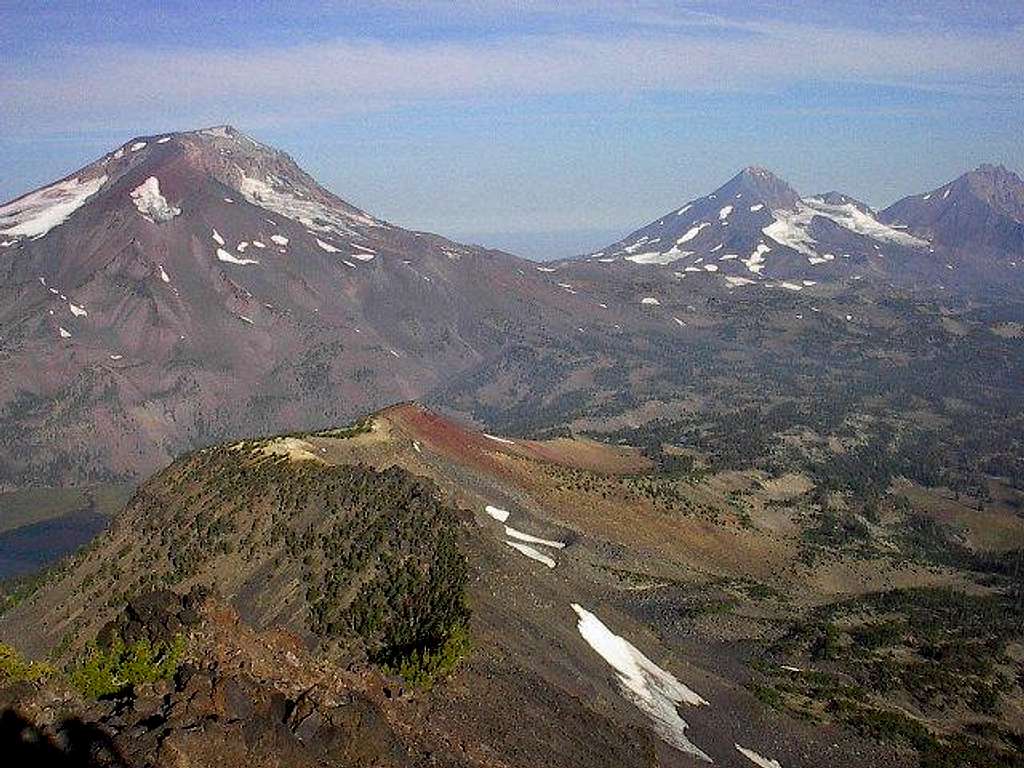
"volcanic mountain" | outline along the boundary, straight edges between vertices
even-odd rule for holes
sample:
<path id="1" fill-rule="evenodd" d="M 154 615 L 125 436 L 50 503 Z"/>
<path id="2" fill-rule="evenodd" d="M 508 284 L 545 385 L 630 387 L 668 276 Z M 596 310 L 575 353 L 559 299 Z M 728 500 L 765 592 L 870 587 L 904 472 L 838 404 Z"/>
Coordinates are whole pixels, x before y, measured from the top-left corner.
<path id="1" fill-rule="evenodd" d="M 1020 179 L 1010 172 L 985 166 L 946 187 L 962 191 L 942 207 L 941 194 L 928 206 L 929 195 L 907 198 L 879 215 L 864 203 L 837 191 L 803 198 L 787 183 L 764 168 L 748 167 L 715 191 L 666 214 L 601 251 L 581 257 L 594 262 L 669 266 L 678 276 L 716 274 L 732 287 L 770 281 L 795 287 L 872 277 L 905 285 L 935 287 L 951 281 L 949 272 L 967 251 L 981 247 L 988 261 L 982 269 L 972 269 L 960 283 L 1006 279 L 1005 260 L 1012 260 L 1022 247 L 1020 215 L 1022 195 Z M 955 207 L 959 221 L 942 212 Z"/>
<path id="2" fill-rule="evenodd" d="M 528 331 L 562 335 L 575 327 L 572 299 L 523 259 L 388 224 L 337 198 L 300 169 L 289 156 L 224 126 L 197 131 L 138 137 L 64 179 L 0 206 L 0 363 L 6 372 L 0 385 L 0 425 L 9 442 L 0 463 L 0 485 L 138 476 L 154 469 L 179 450 L 220 437 L 335 423 L 368 408 L 421 395 Z"/>
<path id="3" fill-rule="evenodd" d="M 884 298 L 889 291 L 905 292 L 900 301 L 925 301 L 964 280 L 1013 275 L 1016 259 L 976 254 L 974 271 L 944 228 L 877 216 L 864 204 L 837 192 L 806 198 L 764 168 L 748 168 L 719 188 L 591 256 L 544 265 L 387 223 L 338 198 L 305 173 L 288 155 L 224 126 L 196 131 L 138 137 L 54 184 L 0 206 L 0 427 L 7 439 L 0 457 L 0 488 L 138 480 L 184 449 L 254 434 L 326 427 L 396 401 L 418 399 L 518 434 L 596 425 L 652 402 L 683 401 L 685 391 L 703 397 L 702 379 L 719 367 L 788 366 L 794 337 L 810 340 L 816 366 L 836 367 L 836 349 L 821 348 L 822 338 L 839 346 L 850 333 L 867 334 L 880 350 L 891 344 L 893 329 L 927 321 Z M 992 248 L 1014 233 L 1020 181 L 1010 173 L 993 173 L 961 183 Z M 1006 308 L 995 317 L 970 318 L 972 325 L 1017 321 Z M 736 371 L 722 372 L 724 391 L 733 391 Z M 769 325 L 778 328 L 771 345 L 759 338 Z"/>
<path id="4" fill-rule="evenodd" d="M 939 244 L 974 269 L 1001 266 L 1003 274 L 1020 264 L 1024 267 L 1024 181 L 1015 173 L 1002 166 L 985 164 L 932 191 L 904 198 L 885 209 L 878 215 L 881 220 Z"/>

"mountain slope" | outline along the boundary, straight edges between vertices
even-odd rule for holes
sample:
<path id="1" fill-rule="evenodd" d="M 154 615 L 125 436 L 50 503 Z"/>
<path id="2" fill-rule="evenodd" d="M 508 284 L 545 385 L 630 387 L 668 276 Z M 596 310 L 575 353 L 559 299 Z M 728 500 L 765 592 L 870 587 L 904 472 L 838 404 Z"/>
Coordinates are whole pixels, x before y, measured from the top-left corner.
<path id="1" fill-rule="evenodd" d="M 906 265 L 928 262 L 928 242 L 880 222 L 866 205 L 839 193 L 803 198 L 788 184 L 763 168 L 749 166 L 713 193 L 693 201 L 629 235 L 600 252 L 584 257 L 601 263 L 628 262 L 644 265 L 669 265 L 680 274 L 708 273 L 734 286 L 771 279 L 789 281 L 833 281 L 875 273 L 882 275 L 891 273 L 890 262 Z"/>
<path id="2" fill-rule="evenodd" d="M 377 743 L 377 759 L 348 764 L 560 766 L 749 766 L 752 754 L 794 768 L 817 766 L 917 765 L 917 749 L 958 756 L 977 739 L 992 763 L 1013 765 L 996 728 L 968 733 L 987 705 L 973 693 L 997 683 L 1010 713 L 1022 698 L 1008 658 L 978 670 L 954 653 L 965 629 L 1000 650 L 1021 635 L 1005 577 L 922 561 L 903 535 L 918 513 L 887 501 L 868 542 L 809 551 L 823 497 L 806 476 L 771 477 L 756 471 L 705 472 L 683 463 L 666 472 L 638 449 L 581 439 L 525 440 L 479 432 L 413 403 L 375 414 L 351 428 L 259 439 L 204 449 L 181 458 L 145 484 L 107 533 L 0 618 L 0 639 L 61 664 L 113 629 L 131 640 L 141 617 L 188 638 L 190 672 L 163 688 L 122 697 L 107 725 L 143 765 L 151 743 L 164 741 L 202 752 L 209 737 L 252 746 L 253 759 L 267 760 L 282 748 L 317 754 L 339 748 L 327 723 L 349 722 L 349 744 Z M 467 628 L 456 666 L 434 669 L 428 688 L 404 683 L 395 676 L 394 652 L 433 646 L 452 627 Z M 942 637 L 870 635 L 877 622 L 907 613 L 907 621 L 928 622 L 944 589 L 974 592 L 955 607 Z M 185 597 L 190 618 L 165 619 L 158 608 L 177 601 L 164 595 L 137 600 L 153 588 L 214 597 L 202 606 Z M 968 668 L 937 701 L 919 684 L 922 663 L 932 679 Z M 845 653 L 820 652 L 823 617 L 835 615 Z M 913 749 L 865 726 L 872 722 L 896 722 L 916 735 Z M 277 740 L 254 741 L 221 729 L 249 716 L 253 733 L 282 728 Z M 892 688 L 869 696 L 863 690 L 884 663 Z M 1024 542 L 1024 526 L 1009 514 L 999 523 L 1007 536 Z M 189 697 L 200 711 L 223 714 L 198 729 Z M 353 706 L 366 713 L 362 725 L 343 716 Z"/>
<path id="3" fill-rule="evenodd" d="M 895 226 L 902 226 L 919 236 L 928 238 L 955 257 L 954 266 L 961 266 L 976 270 L 994 272 L 1004 278 L 1014 275 L 1014 269 L 1019 263 L 1024 269 L 1024 183 L 1018 175 L 1002 166 L 985 164 L 932 191 L 904 198 L 882 211 L 878 218 Z"/>
<path id="4" fill-rule="evenodd" d="M 254 632 L 286 631 L 300 644 L 307 669 L 346 669 L 373 702 L 397 687 L 367 666 L 384 642 L 435 642 L 414 632 L 446 626 L 451 597 L 462 592 L 471 611 L 471 651 L 450 679 L 427 691 L 410 690 L 383 708 L 392 730 L 442 760 L 474 765 L 648 765 L 747 764 L 733 743 L 796 766 L 814 765 L 824 749 L 838 766 L 855 765 L 864 753 L 892 765 L 904 764 L 895 752 L 848 734 L 826 734 L 793 718 L 763 711 L 744 685 L 747 672 L 736 647 L 725 665 L 716 643 L 684 641 L 658 614 L 669 614 L 678 589 L 706 591 L 726 582 L 765 579 L 792 555 L 792 535 L 737 527 L 725 487 L 678 483 L 675 498 L 647 495 L 643 484 L 652 464 L 635 450 L 585 441 L 524 441 L 479 433 L 415 405 L 402 405 L 373 416 L 354 429 L 249 441 L 197 451 L 153 477 L 97 543 L 0 620 L 0 636 L 35 655 L 54 649 L 59 659 L 73 656 L 137 594 L 156 586 L 217 592 Z M 681 514 L 665 506 L 683 501 L 717 513 Z M 446 544 L 453 536 L 465 558 L 462 574 Z M 642 586 L 667 580 L 672 590 Z"/>
<path id="5" fill-rule="evenodd" d="M 0 384 L 0 424 L 11 439 L 0 461 L 0 484 L 132 478 L 158 467 L 177 451 L 218 438 L 336 422 L 373 407 L 422 394 L 480 360 L 509 339 L 527 333 L 559 333 L 570 328 L 572 302 L 527 262 L 504 254 L 397 227 L 366 214 L 323 189 L 287 156 L 227 127 L 135 139 L 65 179 L 0 208 L 0 362 L 8 373 Z"/>

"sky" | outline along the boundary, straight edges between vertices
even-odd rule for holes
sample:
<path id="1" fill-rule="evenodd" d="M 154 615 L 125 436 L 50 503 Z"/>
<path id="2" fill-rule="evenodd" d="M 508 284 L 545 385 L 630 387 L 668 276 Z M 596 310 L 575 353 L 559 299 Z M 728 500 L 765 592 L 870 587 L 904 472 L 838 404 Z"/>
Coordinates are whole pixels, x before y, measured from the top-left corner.
<path id="1" fill-rule="evenodd" d="M 852 0 L 665 2 L 463 0 L 459 2 L 237 2 L 210 0 L 116 3 L 105 0 L 0 1 L 0 200 L 7 200 L 74 170 L 134 136 L 227 123 L 287 152 L 327 187 L 355 205 L 398 224 L 545 259 L 594 249 L 722 184 L 745 165 L 766 165 L 806 194 L 836 189 L 878 206 L 938 185 L 985 161 L 1024 171 L 1024 4 L 1018 0 Z"/>

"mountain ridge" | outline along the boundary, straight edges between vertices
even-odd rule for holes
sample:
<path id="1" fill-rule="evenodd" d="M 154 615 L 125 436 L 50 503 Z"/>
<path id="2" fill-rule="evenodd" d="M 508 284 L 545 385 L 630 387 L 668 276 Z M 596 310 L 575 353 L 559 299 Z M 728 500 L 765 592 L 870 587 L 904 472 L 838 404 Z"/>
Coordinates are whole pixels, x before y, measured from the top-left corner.
<path id="1" fill-rule="evenodd" d="M 785 181 L 764 167 L 748 166 L 708 195 L 693 200 L 601 250 L 575 257 L 605 263 L 620 261 L 641 265 L 672 268 L 677 277 L 705 273 L 718 274 L 737 287 L 772 278 L 789 283 L 856 280 L 872 277 L 915 287 L 921 283 L 975 290 L 999 281 L 1022 279 L 1015 262 L 1000 257 L 1024 248 L 1024 235 L 1017 231 L 1016 215 L 1024 209 L 1024 184 L 1017 175 L 1000 166 L 984 165 L 945 186 L 947 190 L 958 185 L 982 190 L 968 214 L 974 225 L 958 227 L 971 235 L 958 238 L 956 229 L 930 227 L 927 221 L 902 221 L 907 198 L 879 211 L 838 190 L 803 198 Z M 973 251 L 981 247 L 985 250 L 983 258 Z M 928 201 L 932 195 L 916 196 Z"/>
<path id="2" fill-rule="evenodd" d="M 0 457 L 0 486 L 129 480 L 156 469 L 182 450 L 231 437 L 324 426 L 400 400 L 456 397 L 463 411 L 506 420 L 494 403 L 548 403 L 565 384 L 536 374 L 537 360 L 568 375 L 609 359 L 655 365 L 652 343 L 699 333 L 685 317 L 722 298 L 741 312 L 736 293 L 765 290 L 851 300 L 839 318 L 859 316 L 856 306 L 896 287 L 924 296 L 975 286 L 970 269 L 842 193 L 801 198 L 790 185 L 764 168 L 749 166 L 717 189 L 618 242 L 618 250 L 547 264 L 397 226 L 351 205 L 324 188 L 283 153 L 224 125 L 195 131 L 135 137 L 64 178 L 0 206 L 0 340 L 0 359 L 10 373 L 0 384 L 0 424 L 11 437 L 11 449 Z M 783 300 L 765 296 L 766 305 L 781 309 Z"/>

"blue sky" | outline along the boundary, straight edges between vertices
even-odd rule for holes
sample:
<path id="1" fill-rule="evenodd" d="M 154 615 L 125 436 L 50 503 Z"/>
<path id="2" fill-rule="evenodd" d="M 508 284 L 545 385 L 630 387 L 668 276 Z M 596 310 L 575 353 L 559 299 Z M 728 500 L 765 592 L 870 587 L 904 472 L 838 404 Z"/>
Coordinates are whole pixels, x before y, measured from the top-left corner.
<path id="1" fill-rule="evenodd" d="M 131 3 L 93 2 L 1 3 L 0 13 L 0 199 L 7 199 L 77 168 L 133 135 L 227 123 L 286 150 L 327 186 L 355 204 L 400 224 L 543 256 L 565 255 L 595 247 L 722 183 L 745 164 L 767 165 L 806 193 L 836 188 L 877 205 L 936 185 L 985 160 L 1024 170 L 1024 2 L 927 0 L 825 2 L 543 2 L 492 0 L 455 3 L 166 2 Z"/>

